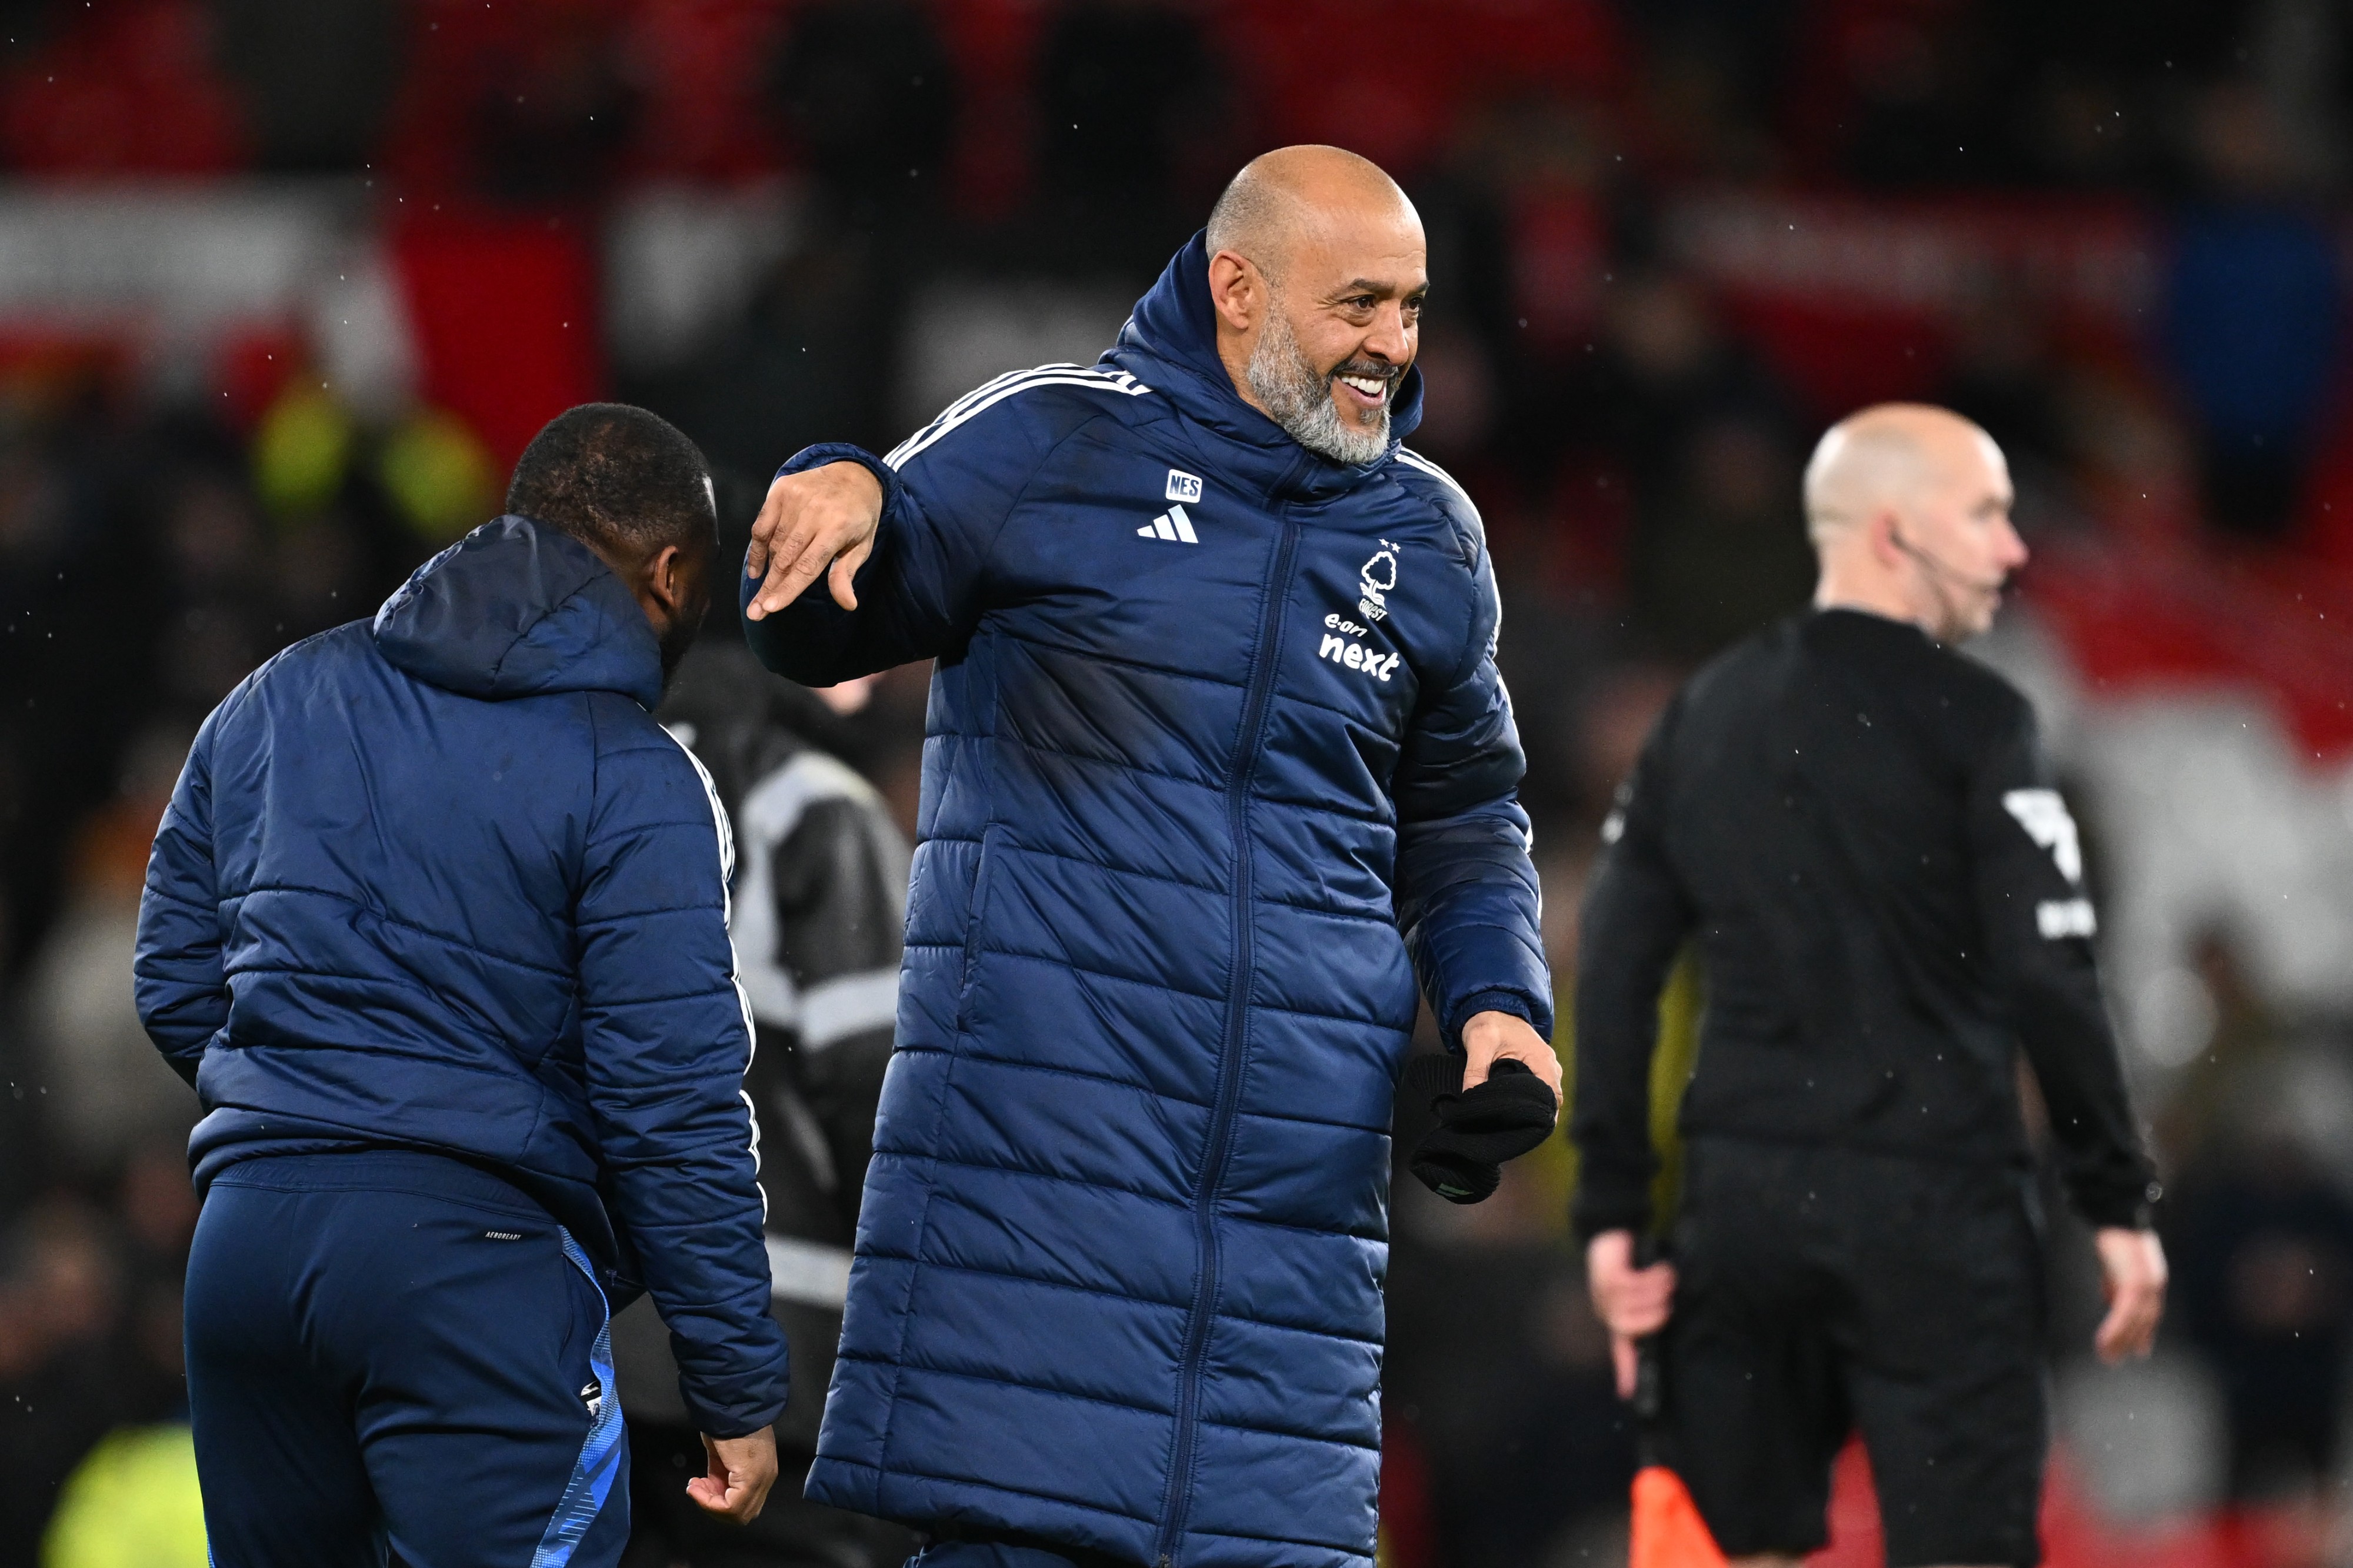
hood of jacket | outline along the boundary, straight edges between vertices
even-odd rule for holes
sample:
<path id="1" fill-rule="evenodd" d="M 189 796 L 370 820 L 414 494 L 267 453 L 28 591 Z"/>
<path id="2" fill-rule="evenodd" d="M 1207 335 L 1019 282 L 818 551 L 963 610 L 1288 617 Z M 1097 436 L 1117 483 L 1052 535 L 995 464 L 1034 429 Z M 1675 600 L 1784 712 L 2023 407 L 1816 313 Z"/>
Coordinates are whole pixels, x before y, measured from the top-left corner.
<path id="1" fill-rule="evenodd" d="M 1240 397 L 1218 351 L 1215 312 L 1208 284 L 1208 252 L 1203 229 L 1180 248 L 1136 307 L 1104 361 L 1130 373 L 1169 397 L 1188 418 L 1222 438 L 1230 470 L 1262 485 L 1269 493 L 1306 498 L 1345 492 L 1379 468 L 1419 423 L 1424 384 L 1418 366 L 1409 369 L 1400 383 L 1391 414 L 1389 444 L 1380 458 L 1366 465 L 1345 466 L 1309 451 L 1287 432 Z"/>
<path id="2" fill-rule="evenodd" d="M 444 689 L 491 700 L 561 692 L 601 690 L 625 694 L 649 710 L 661 701 L 663 675 L 658 640 L 634 596 L 597 555 L 579 541 L 523 516 L 509 514 L 486 522 L 421 566 L 378 610 L 371 629 L 379 650 L 397 668 Z"/>

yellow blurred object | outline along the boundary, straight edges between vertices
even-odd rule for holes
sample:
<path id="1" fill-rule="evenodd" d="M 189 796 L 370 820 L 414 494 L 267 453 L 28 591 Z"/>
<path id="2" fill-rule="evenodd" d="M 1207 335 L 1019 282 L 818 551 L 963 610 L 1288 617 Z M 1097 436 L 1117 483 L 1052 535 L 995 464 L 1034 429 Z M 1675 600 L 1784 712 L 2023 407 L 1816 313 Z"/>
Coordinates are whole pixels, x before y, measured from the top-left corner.
<path id="1" fill-rule="evenodd" d="M 314 512 L 330 504 L 342 490 L 351 461 L 356 434 L 350 416 L 342 404 L 323 390 L 290 384 L 262 416 L 255 434 L 251 458 L 256 492 L 271 512 L 281 519 Z"/>
<path id="2" fill-rule="evenodd" d="M 1697 1063 L 1704 1004 L 1703 974 L 1695 947 L 1689 947 L 1678 961 L 1661 995 L 1659 1030 L 1651 1079 L 1651 1137 L 1662 1163 L 1652 1189 L 1653 1228 L 1661 1236 L 1670 1232 L 1680 1210 L 1684 1172 L 1684 1147 L 1678 1126 L 1681 1105 Z"/>
<path id="3" fill-rule="evenodd" d="M 208 1550 L 191 1429 L 183 1423 L 117 1429 L 100 1441 L 68 1478 L 42 1544 L 41 1568 L 207 1568 Z"/>
<path id="4" fill-rule="evenodd" d="M 407 417 L 386 439 L 378 466 L 381 481 L 406 524 L 427 541 L 438 544 L 451 542 L 493 514 L 498 499 L 496 465 L 488 448 L 465 423 L 447 412 L 427 409 Z"/>

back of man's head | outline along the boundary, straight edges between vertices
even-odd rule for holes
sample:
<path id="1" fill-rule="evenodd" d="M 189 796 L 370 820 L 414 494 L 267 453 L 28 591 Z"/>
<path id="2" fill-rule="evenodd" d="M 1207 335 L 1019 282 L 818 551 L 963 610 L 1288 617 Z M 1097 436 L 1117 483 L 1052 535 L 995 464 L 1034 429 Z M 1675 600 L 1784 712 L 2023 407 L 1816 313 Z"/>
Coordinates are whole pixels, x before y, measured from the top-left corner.
<path id="1" fill-rule="evenodd" d="M 562 531 L 584 542 L 618 569 L 637 564 L 676 544 L 686 556 L 702 556 L 716 547 L 715 510 L 708 464 L 693 442 L 677 428 L 648 410 L 623 404 L 600 403 L 577 405 L 554 418 L 534 437 L 516 463 L 506 497 L 506 510 Z"/>

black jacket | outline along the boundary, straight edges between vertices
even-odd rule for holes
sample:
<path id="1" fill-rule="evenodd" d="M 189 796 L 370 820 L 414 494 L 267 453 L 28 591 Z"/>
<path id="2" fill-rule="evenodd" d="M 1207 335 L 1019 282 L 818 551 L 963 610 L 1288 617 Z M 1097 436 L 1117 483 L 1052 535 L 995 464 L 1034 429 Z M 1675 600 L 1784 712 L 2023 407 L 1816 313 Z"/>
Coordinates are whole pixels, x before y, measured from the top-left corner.
<path id="1" fill-rule="evenodd" d="M 2074 1204 L 2094 1225 L 2142 1224 L 2153 1192 L 2097 984 L 2076 827 L 2052 784 L 2028 701 L 2000 677 L 1903 623 L 1833 609 L 1783 622 L 1721 656 L 1687 684 L 1658 722 L 1611 817 L 1583 916 L 1577 1008 L 1575 1137 L 1583 1156 L 1577 1218 L 1581 1234 L 1646 1226 L 1655 1157 L 1649 1136 L 1649 1082 L 1661 984 L 1686 939 L 1696 933 L 1708 987 L 1702 1047 L 1680 1116 L 1684 1133 L 1841 1145 L 1981 1166 L 2016 1165 L 2027 1155 L 2013 1064 L 2022 1044 L 2049 1105 Z"/>

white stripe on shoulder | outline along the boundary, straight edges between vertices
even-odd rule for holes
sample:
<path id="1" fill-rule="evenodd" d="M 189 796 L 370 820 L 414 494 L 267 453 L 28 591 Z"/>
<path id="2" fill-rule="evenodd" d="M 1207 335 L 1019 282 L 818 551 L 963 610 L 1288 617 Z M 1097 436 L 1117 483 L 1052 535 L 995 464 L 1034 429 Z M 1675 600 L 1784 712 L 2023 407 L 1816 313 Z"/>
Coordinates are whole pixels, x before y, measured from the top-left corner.
<path id="1" fill-rule="evenodd" d="M 962 413 L 978 400 L 1014 382 L 1039 375 L 1081 373 L 1084 367 L 1072 363 L 1057 363 L 1016 370 L 1001 374 L 951 402 L 934 418 L 902 442 L 885 460 L 894 463 L 898 452 L 932 433 L 946 421 Z"/>
<path id="2" fill-rule="evenodd" d="M 1003 375 L 958 400 L 930 425 L 911 437 L 885 457 L 884 463 L 896 469 L 969 420 L 1005 399 L 1039 386 L 1070 385 L 1132 396 L 1146 395 L 1154 390 L 1126 372 L 1115 372 L 1069 364 L 1054 364 Z"/>
<path id="3" fill-rule="evenodd" d="M 729 926 L 729 980 L 735 994 L 745 1035 L 746 1051 L 745 1072 L 747 1079 L 753 1054 L 756 1051 L 757 1033 L 750 1000 L 741 979 L 741 964 L 732 935 L 733 910 L 732 884 L 735 868 L 735 849 L 731 822 L 710 773 L 694 751 L 665 725 L 663 731 L 680 748 L 692 766 L 703 788 L 712 811 L 719 854 L 723 898 L 723 919 Z M 757 1112 L 748 1089 L 739 1088 L 739 1095 L 747 1115 L 749 1148 L 765 1222 L 767 1205 L 765 1191 L 756 1181 L 760 1164 L 761 1131 Z"/>
<path id="4" fill-rule="evenodd" d="M 1470 498 L 1466 489 L 1440 466 L 1419 454 L 1400 446 L 1394 455 L 1398 461 L 1440 480 L 1453 489 L 1476 510 L 1476 503 Z"/>

